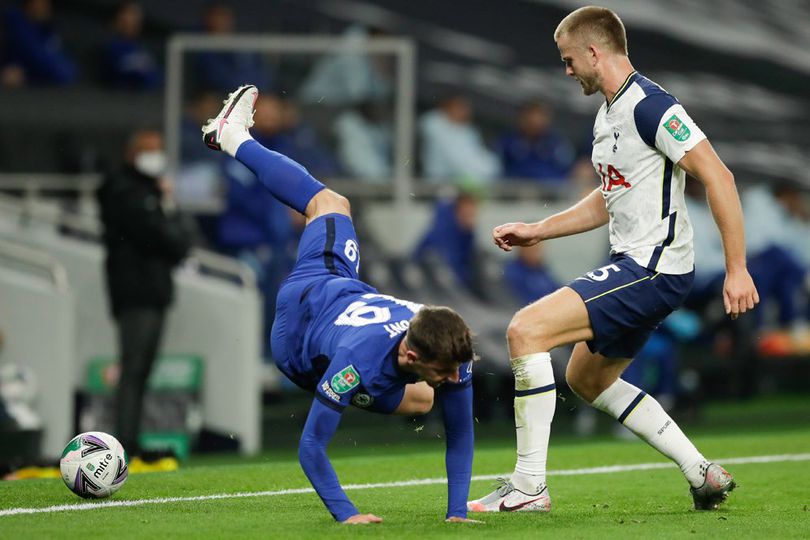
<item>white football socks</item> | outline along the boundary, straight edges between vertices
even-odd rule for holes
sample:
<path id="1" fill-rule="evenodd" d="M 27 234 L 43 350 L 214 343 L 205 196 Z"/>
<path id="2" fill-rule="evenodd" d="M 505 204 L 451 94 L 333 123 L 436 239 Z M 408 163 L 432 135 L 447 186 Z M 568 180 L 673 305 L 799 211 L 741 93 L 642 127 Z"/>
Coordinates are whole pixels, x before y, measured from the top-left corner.
<path id="1" fill-rule="evenodd" d="M 617 379 L 614 383 L 600 394 L 592 403 L 594 407 L 611 415 L 642 439 L 660 452 L 674 461 L 679 467 L 693 487 L 700 487 L 705 480 L 700 465 L 709 463 L 684 434 L 675 422 L 664 410 L 656 400 L 639 389 L 621 379 Z"/>
<path id="2" fill-rule="evenodd" d="M 511 480 L 516 488 L 528 494 L 538 493 L 545 481 L 548 446 L 551 424 L 556 406 L 556 391 L 550 353 L 540 352 L 512 359 L 511 364 L 515 379 L 515 397 L 514 401 L 517 447 L 517 462 Z"/>
<path id="3" fill-rule="evenodd" d="M 235 157 L 238 149 L 244 142 L 254 139 L 249 132 L 247 127 L 229 125 L 224 127 L 221 133 L 220 144 L 222 149 L 230 156 Z"/>

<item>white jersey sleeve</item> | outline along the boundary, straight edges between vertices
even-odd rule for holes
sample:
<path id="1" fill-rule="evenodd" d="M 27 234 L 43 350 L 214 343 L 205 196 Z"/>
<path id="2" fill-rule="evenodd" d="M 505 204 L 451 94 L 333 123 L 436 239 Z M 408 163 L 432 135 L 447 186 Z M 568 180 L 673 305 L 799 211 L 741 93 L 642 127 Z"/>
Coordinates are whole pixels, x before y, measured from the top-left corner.
<path id="1" fill-rule="evenodd" d="M 673 162 L 677 164 L 685 154 L 707 137 L 686 112 L 682 105 L 676 103 L 667 109 L 659 120 L 655 138 L 655 146 Z"/>
<path id="2" fill-rule="evenodd" d="M 685 154 L 700 142 L 705 139 L 705 135 L 687 113 L 681 104 L 672 96 L 664 92 L 657 92 L 646 96 L 636 104 L 633 115 L 637 131 L 646 144 L 657 149 L 676 165 Z"/>

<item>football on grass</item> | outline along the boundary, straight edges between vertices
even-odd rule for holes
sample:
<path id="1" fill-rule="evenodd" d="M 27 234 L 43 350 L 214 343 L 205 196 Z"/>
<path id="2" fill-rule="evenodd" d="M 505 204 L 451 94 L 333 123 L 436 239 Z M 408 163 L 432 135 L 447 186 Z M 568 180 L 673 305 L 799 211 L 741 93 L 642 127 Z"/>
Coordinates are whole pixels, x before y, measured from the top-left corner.
<path id="1" fill-rule="evenodd" d="M 69 489 L 82 498 L 102 498 L 110 496 L 121 488 L 128 476 L 128 457 L 122 446 L 116 438 L 106 433 L 100 432 L 87 432 L 76 436 L 68 443 L 63 452 L 60 462 L 60 469 L 62 478 Z"/>

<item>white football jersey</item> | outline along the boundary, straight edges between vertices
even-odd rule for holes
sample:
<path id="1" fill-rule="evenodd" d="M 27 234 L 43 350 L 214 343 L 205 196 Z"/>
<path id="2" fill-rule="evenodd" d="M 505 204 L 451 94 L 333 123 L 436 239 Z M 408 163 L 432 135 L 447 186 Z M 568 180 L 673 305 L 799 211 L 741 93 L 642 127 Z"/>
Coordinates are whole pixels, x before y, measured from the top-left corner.
<path id="1" fill-rule="evenodd" d="M 675 98 L 655 83 L 633 71 L 610 103 L 602 104 L 595 121 L 592 162 L 601 180 L 601 188 L 610 218 L 609 231 L 612 254 L 625 254 L 647 269 L 667 274 L 685 274 L 694 269 L 693 234 L 684 199 L 685 172 L 677 164 L 685 154 L 706 137 Z"/>

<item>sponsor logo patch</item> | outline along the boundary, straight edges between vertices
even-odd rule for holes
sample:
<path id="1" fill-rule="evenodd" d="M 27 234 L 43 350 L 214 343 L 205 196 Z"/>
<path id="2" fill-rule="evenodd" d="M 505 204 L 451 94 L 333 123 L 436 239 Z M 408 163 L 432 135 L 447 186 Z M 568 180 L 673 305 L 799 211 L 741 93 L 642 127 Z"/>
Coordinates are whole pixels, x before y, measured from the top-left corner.
<path id="1" fill-rule="evenodd" d="M 352 365 L 350 365 L 345 368 L 333 376 L 330 384 L 332 389 L 339 394 L 344 394 L 360 384 L 360 377 Z"/>
<path id="2" fill-rule="evenodd" d="M 671 134 L 674 139 L 680 142 L 683 142 L 689 139 L 691 132 L 687 126 L 679 119 L 677 115 L 673 114 L 663 125 L 667 131 Z"/>
<path id="3" fill-rule="evenodd" d="M 356 406 L 361 408 L 365 408 L 370 406 L 373 402 L 374 398 L 368 394 L 364 393 L 356 393 L 352 398 L 351 403 Z"/>
<path id="4" fill-rule="evenodd" d="M 327 396 L 337 402 L 340 402 L 341 398 L 337 393 L 336 394 L 325 380 L 321 386 L 322 389 Z"/>

